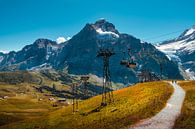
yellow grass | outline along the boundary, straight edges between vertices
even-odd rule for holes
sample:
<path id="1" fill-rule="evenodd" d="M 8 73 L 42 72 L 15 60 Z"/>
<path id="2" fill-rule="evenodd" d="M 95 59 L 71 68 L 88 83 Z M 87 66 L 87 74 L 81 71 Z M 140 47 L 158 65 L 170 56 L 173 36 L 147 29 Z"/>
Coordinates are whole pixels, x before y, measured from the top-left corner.
<path id="1" fill-rule="evenodd" d="M 72 112 L 72 106 L 65 107 L 54 112 L 50 112 L 47 116 L 41 117 L 38 119 L 27 120 L 19 122 L 8 124 L 0 127 L 3 129 L 27 129 L 25 128 L 32 129 L 36 128 L 47 129 L 114 129 L 123 128 L 135 123 L 142 119 L 144 119 L 152 116 L 159 112 L 165 105 L 173 91 L 173 89 L 168 83 L 164 82 L 152 82 L 148 83 L 144 83 L 133 86 L 116 91 L 114 91 L 114 103 L 110 104 L 105 107 L 100 107 L 101 100 L 101 96 L 97 96 L 84 101 L 79 103 L 79 111 L 74 114 Z"/>
<path id="2" fill-rule="evenodd" d="M 33 98 L 27 95 L 23 95 L 25 96 L 12 97 L 7 99 L 1 100 L 0 101 L 0 125 L 8 124 L 13 122 L 17 122 L 23 120 L 40 117 L 45 115 L 49 113 L 48 112 L 53 110 L 52 106 L 53 105 L 48 102 L 44 101 L 40 101 L 40 102 Z"/>
<path id="3" fill-rule="evenodd" d="M 195 81 L 183 81 L 179 82 L 179 83 L 186 92 L 186 95 L 184 103 L 182 108 L 182 112 L 180 116 L 177 120 L 175 124 L 175 125 L 174 129 L 195 129 Z"/>

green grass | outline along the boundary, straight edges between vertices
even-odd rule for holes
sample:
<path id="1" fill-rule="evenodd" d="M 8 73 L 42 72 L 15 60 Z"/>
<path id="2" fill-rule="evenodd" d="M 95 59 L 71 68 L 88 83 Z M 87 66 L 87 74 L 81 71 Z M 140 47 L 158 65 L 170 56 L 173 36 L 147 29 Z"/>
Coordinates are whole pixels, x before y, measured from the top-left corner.
<path id="1" fill-rule="evenodd" d="M 4 100 L 0 100 L 0 125 L 11 124 L 9 123 L 17 122 L 28 119 L 37 118 L 41 116 L 43 116 L 49 113 L 49 112 L 54 110 L 51 103 L 48 101 L 39 101 L 36 99 L 28 95 L 19 95 L 21 96 L 13 97 Z"/>
<path id="2" fill-rule="evenodd" d="M 33 129 L 37 128 L 42 129 L 114 129 L 123 128 L 133 124 L 139 121 L 139 120 L 151 117 L 160 111 L 164 107 L 166 103 L 173 91 L 173 89 L 168 83 L 164 82 L 152 82 L 148 83 L 144 83 L 133 86 L 126 88 L 120 90 L 114 91 L 114 103 L 108 105 L 108 106 L 100 108 L 101 98 L 101 96 L 96 96 L 87 100 L 80 102 L 79 107 L 79 111 L 72 115 L 72 106 L 65 107 L 63 108 L 49 113 L 45 116 L 40 117 L 37 119 L 25 120 L 1 126 L 2 129 Z M 101 109 L 98 111 L 97 109 Z"/>
<path id="3" fill-rule="evenodd" d="M 179 86 L 180 84 L 185 91 L 186 91 L 186 95 L 182 109 L 182 112 L 178 119 L 177 119 L 175 124 L 174 129 L 195 129 L 195 81 L 182 81 L 184 82 L 179 82 Z"/>
<path id="4" fill-rule="evenodd" d="M 15 85 L 3 83 L 0 83 L 0 97 L 6 96 L 10 97 L 7 99 L 0 100 L 0 126 L 16 122 L 24 121 L 25 120 L 38 118 L 43 116 L 48 115 L 49 112 L 59 109 L 61 106 L 60 106 L 56 108 L 53 107 L 53 102 L 49 101 L 50 96 L 45 96 L 44 94 L 46 93 L 41 93 L 36 90 L 33 86 L 37 86 L 36 84 L 26 83 L 22 83 Z M 38 101 L 39 97 L 43 99 L 43 101 Z"/>

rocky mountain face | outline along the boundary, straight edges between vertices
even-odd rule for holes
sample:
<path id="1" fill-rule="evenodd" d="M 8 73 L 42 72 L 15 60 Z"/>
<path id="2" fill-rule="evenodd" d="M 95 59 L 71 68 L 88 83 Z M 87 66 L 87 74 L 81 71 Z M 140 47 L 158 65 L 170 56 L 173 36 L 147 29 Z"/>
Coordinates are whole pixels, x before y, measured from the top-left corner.
<path id="1" fill-rule="evenodd" d="M 46 64 L 49 65 L 50 63 L 51 58 L 56 55 L 62 46 L 53 41 L 46 39 L 37 39 L 33 44 L 25 46 L 22 50 L 17 52 L 13 51 L 7 54 L 0 55 L 0 70 L 3 71 L 23 70 L 29 70 L 34 68 L 34 67 Z"/>
<path id="2" fill-rule="evenodd" d="M 160 76 L 160 66 L 162 63 L 163 69 L 163 77 L 166 78 L 181 79 L 182 77 L 179 71 L 177 64 L 167 58 L 165 54 L 158 50 L 152 45 L 148 43 L 142 42 L 138 39 L 132 36 L 127 34 L 123 34 L 118 31 L 112 23 L 110 23 L 103 19 L 102 19 L 92 24 L 87 24 L 80 32 L 64 43 L 60 44 L 50 40 L 44 39 L 39 39 L 32 44 L 25 47 L 19 52 L 11 52 L 8 54 L 0 55 L 0 70 L 30 70 L 34 70 L 42 68 L 62 69 L 66 68 L 70 74 L 80 75 L 87 74 L 93 74 L 102 77 L 103 63 L 102 59 L 97 57 L 97 53 L 100 48 L 106 48 L 113 49 L 115 53 L 110 59 L 110 67 L 112 79 L 115 82 L 126 83 L 133 83 L 138 81 L 137 72 L 142 69 L 148 69 Z M 134 69 L 130 69 L 124 66 L 120 66 L 120 62 L 123 58 L 129 58 L 127 55 L 124 57 L 123 51 L 127 51 L 129 47 L 131 50 L 132 57 L 137 64 L 137 67 Z"/>
<path id="3" fill-rule="evenodd" d="M 170 40 L 166 41 L 161 44 L 156 46 L 157 48 L 158 49 L 166 54 L 172 60 L 178 63 L 185 71 L 190 79 L 195 80 L 195 26 L 190 27 L 192 28 L 186 30 L 178 37 L 172 40 Z"/>

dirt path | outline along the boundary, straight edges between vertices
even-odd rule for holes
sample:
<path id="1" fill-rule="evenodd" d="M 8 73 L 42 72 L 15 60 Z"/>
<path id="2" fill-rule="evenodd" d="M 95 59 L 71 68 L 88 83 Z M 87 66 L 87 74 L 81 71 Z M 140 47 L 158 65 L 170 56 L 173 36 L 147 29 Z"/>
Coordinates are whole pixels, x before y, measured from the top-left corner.
<path id="1" fill-rule="evenodd" d="M 171 84 L 174 88 L 174 91 L 170 99 L 169 99 L 165 108 L 153 117 L 149 119 L 144 120 L 135 125 L 130 127 L 129 129 L 172 129 L 173 126 L 176 119 L 180 114 L 182 106 L 185 96 L 185 92 L 179 85 L 175 83 L 171 83 Z"/>

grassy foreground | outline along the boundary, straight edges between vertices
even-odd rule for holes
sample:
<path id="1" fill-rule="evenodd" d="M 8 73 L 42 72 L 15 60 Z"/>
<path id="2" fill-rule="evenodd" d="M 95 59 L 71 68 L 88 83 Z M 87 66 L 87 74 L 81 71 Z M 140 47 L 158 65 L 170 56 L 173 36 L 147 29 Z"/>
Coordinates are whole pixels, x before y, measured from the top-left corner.
<path id="1" fill-rule="evenodd" d="M 186 95 L 182 109 L 182 112 L 180 116 L 176 121 L 174 129 L 195 129 L 195 81 L 182 81 L 184 82 L 179 82 L 179 85 L 186 91 Z"/>
<path id="2" fill-rule="evenodd" d="M 72 106 L 65 107 L 61 109 L 48 113 L 48 115 L 37 118 L 36 119 L 26 120 L 5 125 L 0 127 L 0 128 L 5 129 L 110 129 L 114 129 L 123 128 L 133 124 L 138 121 L 142 119 L 150 117 L 154 115 L 160 111 L 165 105 L 167 101 L 173 92 L 173 88 L 169 84 L 165 82 L 152 82 L 148 83 L 144 83 L 133 86 L 116 91 L 114 91 L 114 97 L 115 101 L 107 106 L 102 108 L 98 112 L 97 110 L 101 102 L 101 96 L 96 96 L 87 100 L 80 102 L 79 107 L 79 112 L 72 114 Z"/>
<path id="3" fill-rule="evenodd" d="M 173 89 L 168 83 L 164 82 L 152 82 L 148 83 L 138 84 L 134 86 L 122 89 L 114 92 L 114 97 L 115 101 L 114 103 L 100 109 L 100 111 L 95 111 L 99 106 L 101 102 L 101 96 L 97 96 L 82 102 L 80 102 L 79 108 L 79 112 L 72 114 L 72 106 L 65 107 L 56 111 L 51 112 L 46 116 L 41 117 L 34 119 L 29 120 L 25 120 L 9 124 L 0 127 L 0 128 L 11 129 L 36 129 L 34 128 L 41 129 L 82 129 L 100 129 L 98 128 L 106 129 L 123 128 L 135 123 L 142 119 L 147 118 L 152 116 L 158 112 L 164 107 L 166 103 L 173 91 Z"/>

